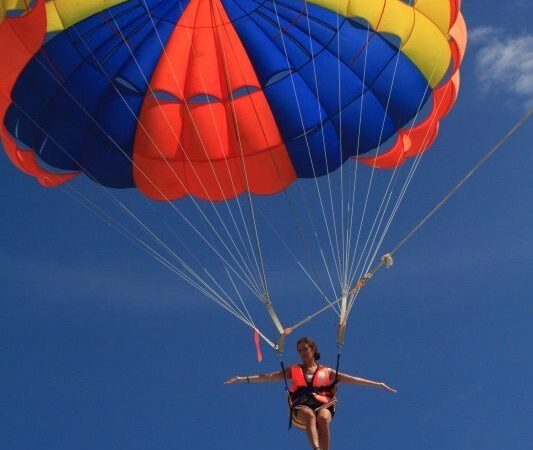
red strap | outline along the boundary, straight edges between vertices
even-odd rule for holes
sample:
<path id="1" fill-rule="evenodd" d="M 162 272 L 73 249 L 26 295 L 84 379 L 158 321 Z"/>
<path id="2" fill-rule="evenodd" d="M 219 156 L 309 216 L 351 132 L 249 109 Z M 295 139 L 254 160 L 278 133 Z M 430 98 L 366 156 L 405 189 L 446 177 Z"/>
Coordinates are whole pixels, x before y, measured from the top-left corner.
<path id="1" fill-rule="evenodd" d="M 260 338 L 259 333 L 257 329 L 255 329 L 254 334 L 254 341 L 256 349 L 257 358 L 258 362 L 261 362 L 262 360 L 262 354 L 260 346 Z"/>

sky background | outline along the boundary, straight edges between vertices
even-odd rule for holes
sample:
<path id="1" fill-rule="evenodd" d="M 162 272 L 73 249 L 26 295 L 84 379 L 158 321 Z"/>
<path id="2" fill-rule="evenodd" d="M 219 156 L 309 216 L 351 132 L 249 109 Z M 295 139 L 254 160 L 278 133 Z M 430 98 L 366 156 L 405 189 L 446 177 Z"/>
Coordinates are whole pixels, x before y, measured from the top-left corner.
<path id="1" fill-rule="evenodd" d="M 279 357 L 263 344 L 263 363 L 256 362 L 252 332 L 73 200 L 61 189 L 45 189 L 13 167 L 0 151 L 0 417 L 0 448 L 8 450 L 82 449 L 235 449 L 308 448 L 304 433 L 287 430 L 286 400 L 282 384 L 223 386 L 229 376 L 261 373 L 279 369 Z M 341 362 L 343 372 L 383 381 L 398 389 L 398 395 L 355 386 L 343 386 L 332 430 L 332 449 L 484 449 L 529 449 L 533 440 L 532 422 L 533 268 L 533 185 L 531 181 L 533 125 L 531 118 L 501 149 L 396 256 L 392 269 L 380 271 L 364 290 L 351 315 Z M 423 159 L 384 249 L 393 245 L 425 215 L 533 103 L 533 10 L 526 0 L 465 0 L 463 10 L 470 32 L 469 46 L 461 71 L 461 94 L 455 107 L 441 125 L 439 139 Z M 266 251 L 267 276 L 272 280 L 272 298 L 289 322 L 313 311 L 320 298 L 294 274 L 294 261 Z M 336 357 L 334 316 L 326 313 L 295 334 L 313 336 L 321 349 L 324 364 L 334 365 Z M 81 176 L 72 185 L 103 204 L 106 197 Z M 143 214 L 150 214 L 140 195 L 130 192 L 119 197 Z M 286 363 L 296 359 L 294 338 L 287 343 Z M 276 249 L 276 242 L 264 242 L 265 247 Z"/>

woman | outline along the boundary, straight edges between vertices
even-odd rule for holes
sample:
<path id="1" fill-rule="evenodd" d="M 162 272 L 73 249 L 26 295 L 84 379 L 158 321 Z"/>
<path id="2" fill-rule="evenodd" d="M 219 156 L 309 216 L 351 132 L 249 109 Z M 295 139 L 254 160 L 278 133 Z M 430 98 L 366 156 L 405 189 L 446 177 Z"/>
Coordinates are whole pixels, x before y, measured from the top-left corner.
<path id="1" fill-rule="evenodd" d="M 318 365 L 317 361 L 320 357 L 317 346 L 310 338 L 305 337 L 298 340 L 297 349 L 302 361 L 301 365 L 297 364 L 285 369 L 285 375 L 282 370 L 266 374 L 245 376 L 238 376 L 228 379 L 224 384 L 243 383 L 251 383 L 290 380 L 291 384 L 289 389 L 290 393 L 291 414 L 292 422 L 298 427 L 306 430 L 308 438 L 313 450 L 329 450 L 330 435 L 329 430 L 329 424 L 333 418 L 335 405 L 334 388 L 335 381 L 342 383 L 357 384 L 365 386 L 382 388 L 392 392 L 396 391 L 382 382 L 373 381 L 341 373 L 336 374 L 335 370 L 327 367 Z"/>

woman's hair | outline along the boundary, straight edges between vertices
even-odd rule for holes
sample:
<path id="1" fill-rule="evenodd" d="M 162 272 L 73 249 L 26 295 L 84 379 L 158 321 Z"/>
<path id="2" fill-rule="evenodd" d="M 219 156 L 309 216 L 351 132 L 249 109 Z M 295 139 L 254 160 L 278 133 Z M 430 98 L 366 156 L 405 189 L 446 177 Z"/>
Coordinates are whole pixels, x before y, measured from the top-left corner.
<path id="1" fill-rule="evenodd" d="M 298 350 L 298 348 L 300 344 L 306 344 L 311 347 L 314 353 L 314 359 L 319 361 L 320 357 L 320 353 L 319 353 L 317 345 L 315 343 L 311 338 L 307 337 L 301 337 L 297 342 L 296 346 Z"/>

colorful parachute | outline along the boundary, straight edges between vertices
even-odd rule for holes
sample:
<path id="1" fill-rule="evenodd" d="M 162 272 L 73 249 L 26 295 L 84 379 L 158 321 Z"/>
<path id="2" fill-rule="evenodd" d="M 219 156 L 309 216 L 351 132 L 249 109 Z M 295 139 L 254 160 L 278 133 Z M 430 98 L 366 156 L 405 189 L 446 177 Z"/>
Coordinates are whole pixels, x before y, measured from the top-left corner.
<path id="1" fill-rule="evenodd" d="M 2 142 L 12 162 L 47 185 L 60 184 L 81 171 L 102 185 L 118 188 L 136 187 L 154 199 L 176 199 L 188 194 L 211 200 L 229 199 L 245 191 L 267 195 L 284 189 L 297 178 L 321 176 L 338 168 L 347 160 L 377 148 L 392 136 L 397 140 L 387 152 L 359 160 L 376 167 L 394 167 L 427 148 L 436 135 L 440 118 L 447 113 L 455 100 L 459 83 L 458 70 L 467 38 L 458 0 L 392 0 L 115 0 L 45 1 L 0 0 L 0 118 Z M 423 120 L 416 120 L 425 102 L 434 102 Z"/>

